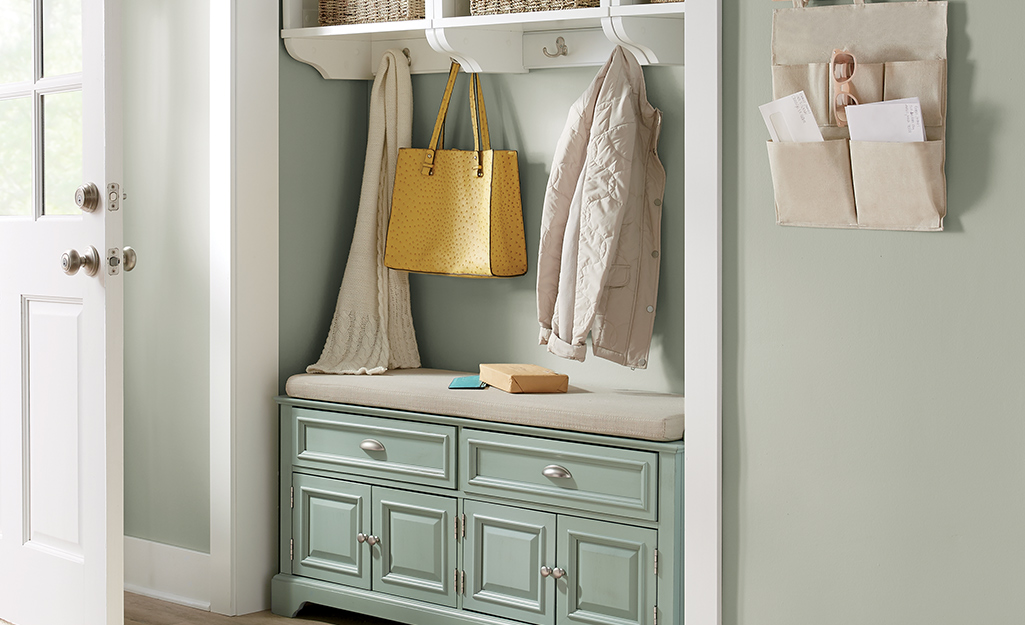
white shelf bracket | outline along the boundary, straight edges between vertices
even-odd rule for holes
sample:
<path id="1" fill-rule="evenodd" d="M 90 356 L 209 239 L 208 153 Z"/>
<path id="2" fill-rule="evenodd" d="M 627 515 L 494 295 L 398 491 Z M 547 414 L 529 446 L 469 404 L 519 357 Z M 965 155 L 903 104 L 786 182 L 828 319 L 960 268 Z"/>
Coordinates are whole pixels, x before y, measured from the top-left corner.
<path id="1" fill-rule="evenodd" d="M 684 65 L 684 21 L 657 17 L 612 16 L 602 19 L 604 31 L 609 40 L 632 51 L 642 65 Z"/>
<path id="2" fill-rule="evenodd" d="M 494 73 L 524 73 L 528 70 L 523 66 L 522 39 L 522 30 L 474 28 L 464 28 L 433 28 L 426 31 L 427 40 L 435 51 L 451 56 L 469 73 L 487 72 Z"/>

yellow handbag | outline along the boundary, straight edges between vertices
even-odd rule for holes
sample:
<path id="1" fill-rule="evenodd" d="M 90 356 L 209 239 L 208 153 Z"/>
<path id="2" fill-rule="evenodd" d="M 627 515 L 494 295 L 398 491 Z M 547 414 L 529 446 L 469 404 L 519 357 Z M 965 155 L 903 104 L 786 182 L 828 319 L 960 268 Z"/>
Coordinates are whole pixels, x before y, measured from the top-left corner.
<path id="1" fill-rule="evenodd" d="M 523 275 L 528 271 L 519 182 L 517 153 L 512 150 L 492 150 L 479 75 L 471 73 L 470 98 L 475 147 L 473 151 L 438 148 L 459 65 L 453 61 L 446 89 L 428 149 L 404 148 L 399 150 L 390 218 L 386 242 L 385 265 L 393 270 L 467 277 L 510 277 Z"/>

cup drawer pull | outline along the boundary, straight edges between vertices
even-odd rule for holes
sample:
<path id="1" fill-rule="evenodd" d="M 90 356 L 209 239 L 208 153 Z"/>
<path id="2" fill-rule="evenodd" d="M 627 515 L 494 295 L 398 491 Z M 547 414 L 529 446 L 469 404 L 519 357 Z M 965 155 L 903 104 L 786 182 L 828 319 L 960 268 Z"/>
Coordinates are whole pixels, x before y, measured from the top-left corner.
<path id="1" fill-rule="evenodd" d="M 550 478 L 565 479 L 572 479 L 572 474 L 567 469 L 561 466 L 552 464 L 547 466 L 542 470 L 542 474 L 546 477 Z"/>
<path id="2" fill-rule="evenodd" d="M 385 451 L 385 447 L 380 441 L 373 439 L 366 439 L 361 442 L 359 446 L 362 450 L 370 452 L 380 452 Z"/>

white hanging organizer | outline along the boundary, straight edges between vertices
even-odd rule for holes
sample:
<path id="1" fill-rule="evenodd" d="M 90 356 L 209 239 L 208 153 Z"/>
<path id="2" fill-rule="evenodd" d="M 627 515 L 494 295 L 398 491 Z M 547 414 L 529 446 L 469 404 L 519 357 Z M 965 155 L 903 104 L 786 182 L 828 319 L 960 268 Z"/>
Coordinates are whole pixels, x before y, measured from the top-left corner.
<path id="1" fill-rule="evenodd" d="M 823 142 L 797 143 L 768 142 L 768 150 L 775 195 L 777 223 L 785 225 L 861 229 L 941 231 L 946 210 L 945 154 L 947 2 L 927 1 L 872 3 L 857 0 L 851 5 L 807 7 L 807 0 L 793 0 L 794 7 L 773 11 L 772 66 L 773 99 L 804 91 L 823 136 Z M 848 83 L 860 104 L 914 97 L 919 97 L 926 140 L 906 143 L 851 141 L 848 129 L 837 124 L 834 82 L 830 75 L 830 59 L 834 50 L 845 50 L 856 56 L 856 68 Z"/>

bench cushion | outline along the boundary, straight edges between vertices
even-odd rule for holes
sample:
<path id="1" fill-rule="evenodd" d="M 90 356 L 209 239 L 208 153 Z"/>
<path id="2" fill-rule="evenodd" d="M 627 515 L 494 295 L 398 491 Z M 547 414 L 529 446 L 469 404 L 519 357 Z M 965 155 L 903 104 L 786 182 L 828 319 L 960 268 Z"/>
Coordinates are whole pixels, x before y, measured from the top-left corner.
<path id="1" fill-rule="evenodd" d="M 682 440 L 684 432 L 684 399 L 682 395 L 626 390 L 586 389 L 570 385 L 568 393 L 546 394 L 512 394 L 493 388 L 478 390 L 453 390 L 446 388 L 455 376 L 472 375 L 462 372 L 431 369 L 392 370 L 380 375 L 301 374 L 290 377 L 285 386 L 289 397 L 442 415 L 656 441 Z"/>

